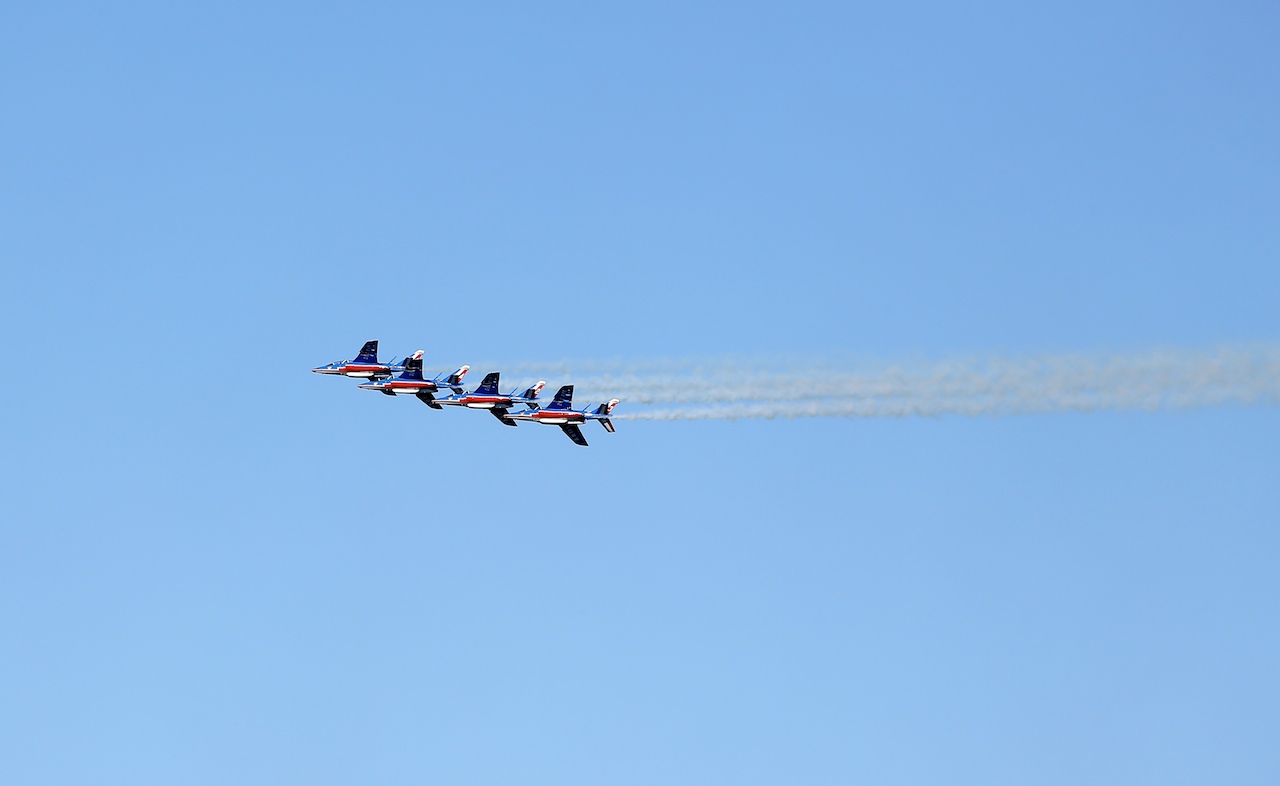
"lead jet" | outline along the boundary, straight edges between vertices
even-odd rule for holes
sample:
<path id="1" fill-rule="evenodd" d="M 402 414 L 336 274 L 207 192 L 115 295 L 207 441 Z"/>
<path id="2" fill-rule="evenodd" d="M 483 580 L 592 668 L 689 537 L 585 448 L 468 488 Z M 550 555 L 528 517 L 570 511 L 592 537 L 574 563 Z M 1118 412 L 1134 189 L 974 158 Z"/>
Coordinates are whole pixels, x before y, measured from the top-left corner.
<path id="1" fill-rule="evenodd" d="M 487 410 L 505 425 L 514 426 L 518 425 L 508 415 L 510 409 L 516 405 L 523 405 L 534 411 L 538 410 L 537 398 L 546 383 L 541 380 L 521 393 L 517 387 L 507 394 L 499 393 L 499 372 L 493 372 L 486 375 L 479 386 L 473 392 L 436 399 L 436 404 Z"/>
<path id="2" fill-rule="evenodd" d="M 365 342 L 355 360 L 342 360 L 312 369 L 312 372 L 327 375 L 341 375 L 353 378 L 366 378 L 376 380 L 389 378 L 404 369 L 404 363 L 396 364 L 393 359 L 386 364 L 378 361 L 378 340 Z"/>
<path id="3" fill-rule="evenodd" d="M 578 425 L 592 420 L 599 421 L 607 432 L 615 432 L 609 416 L 620 400 L 614 398 L 607 403 L 601 404 L 592 411 L 572 409 L 573 384 L 560 387 L 552 402 L 543 409 L 531 408 L 518 413 L 509 413 L 506 417 L 513 421 L 528 421 L 559 426 L 572 441 L 581 446 L 589 446 Z"/>
<path id="4" fill-rule="evenodd" d="M 404 369 L 398 377 L 357 385 L 362 389 L 379 391 L 389 396 L 402 395 L 413 395 L 433 409 L 442 409 L 433 395 L 442 388 L 446 388 L 460 395 L 463 390 L 460 383 L 471 367 L 464 365 L 446 377 L 442 374 L 430 379 L 424 378 L 422 371 L 423 359 L 423 350 L 419 350 L 404 361 Z"/>

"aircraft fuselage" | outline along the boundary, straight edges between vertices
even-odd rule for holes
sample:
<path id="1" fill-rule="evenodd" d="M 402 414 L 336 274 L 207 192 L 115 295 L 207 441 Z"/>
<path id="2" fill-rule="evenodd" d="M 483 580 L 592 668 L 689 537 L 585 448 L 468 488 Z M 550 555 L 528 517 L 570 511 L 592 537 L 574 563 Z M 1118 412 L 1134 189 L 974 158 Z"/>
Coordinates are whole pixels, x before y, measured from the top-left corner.
<path id="1" fill-rule="evenodd" d="M 422 391 L 435 392 L 439 387 L 434 381 L 426 380 L 410 380 L 392 379 L 385 381 L 359 385 L 363 389 L 377 390 L 394 394 L 415 395 Z"/>
<path id="2" fill-rule="evenodd" d="M 350 363 L 336 363 L 312 369 L 313 373 L 317 373 L 325 375 L 342 375 L 350 378 L 369 379 L 380 379 L 390 377 L 393 373 L 391 367 L 387 365 L 355 364 Z"/>
<path id="3" fill-rule="evenodd" d="M 483 409 L 492 409 L 496 407 L 509 407 L 512 403 L 510 397 L 501 396 L 465 395 L 458 400 L 458 403 L 468 408 Z"/>
<path id="4" fill-rule="evenodd" d="M 578 424 L 584 423 L 586 419 L 584 413 L 576 411 L 539 410 L 525 413 L 513 413 L 507 416 L 514 420 L 522 420 L 552 425 Z"/>

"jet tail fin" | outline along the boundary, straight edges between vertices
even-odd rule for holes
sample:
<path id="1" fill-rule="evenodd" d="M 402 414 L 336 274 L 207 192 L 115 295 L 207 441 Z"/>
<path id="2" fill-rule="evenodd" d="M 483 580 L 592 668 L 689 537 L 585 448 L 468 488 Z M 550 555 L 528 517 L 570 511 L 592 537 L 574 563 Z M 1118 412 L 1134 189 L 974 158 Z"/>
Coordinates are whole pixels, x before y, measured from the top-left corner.
<path id="1" fill-rule="evenodd" d="M 598 406 L 594 414 L 607 416 L 611 414 L 613 410 L 619 402 L 619 399 L 613 399 L 608 402 Z"/>
<path id="2" fill-rule="evenodd" d="M 600 416 L 599 421 L 607 432 L 614 433 L 615 429 L 611 421 L 608 417 L 619 402 L 619 399 L 613 399 L 608 402 L 598 406 L 594 414 Z"/>
<path id="3" fill-rule="evenodd" d="M 444 385 L 461 394 L 461 382 L 470 369 L 470 365 L 462 365 L 452 374 L 445 380 Z"/>
<path id="4" fill-rule="evenodd" d="M 536 399 L 544 387 L 546 383 L 544 380 L 540 380 L 535 384 L 528 388 L 521 394 L 520 398 L 527 399 Z"/>

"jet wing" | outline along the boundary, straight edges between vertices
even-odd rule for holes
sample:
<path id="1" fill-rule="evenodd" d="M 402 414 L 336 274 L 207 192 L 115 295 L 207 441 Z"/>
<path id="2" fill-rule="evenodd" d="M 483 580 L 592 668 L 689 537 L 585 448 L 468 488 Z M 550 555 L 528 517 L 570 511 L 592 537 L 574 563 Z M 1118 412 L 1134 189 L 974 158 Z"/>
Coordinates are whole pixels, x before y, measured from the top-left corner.
<path id="1" fill-rule="evenodd" d="M 563 424 L 559 426 L 569 438 L 578 445 L 584 446 L 588 446 L 586 439 L 576 424 Z"/>
<path id="2" fill-rule="evenodd" d="M 508 416 L 508 412 L 507 408 L 495 407 L 494 408 L 487 410 L 504 425 L 513 426 L 517 426 L 517 423 Z"/>
<path id="3" fill-rule="evenodd" d="M 422 390 L 415 394 L 417 398 L 429 407 L 437 410 L 442 409 L 442 406 L 436 402 L 434 397 L 430 391 Z"/>

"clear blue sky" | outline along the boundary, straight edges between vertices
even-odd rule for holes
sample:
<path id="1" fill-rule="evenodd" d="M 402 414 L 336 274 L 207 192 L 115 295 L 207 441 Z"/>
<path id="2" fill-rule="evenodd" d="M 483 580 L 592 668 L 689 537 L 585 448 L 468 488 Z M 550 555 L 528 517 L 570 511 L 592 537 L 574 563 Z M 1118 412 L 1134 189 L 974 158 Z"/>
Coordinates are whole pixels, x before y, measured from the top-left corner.
<path id="1" fill-rule="evenodd" d="M 1273 3 L 1068 3 L 1056 4 L 781 4 L 380 5 L 13 4 L 0 14 L 0 317 L 8 352 L 0 392 L 5 510 L 0 535 L 0 782 L 19 784 L 588 784 L 1274 784 L 1280 777 L 1280 411 L 1268 408 L 1003 418 L 626 424 L 581 450 L 551 428 L 504 429 L 476 412 L 433 412 L 306 372 L 379 337 L 387 354 L 426 349 L 428 369 L 489 359 L 841 353 L 883 358 L 1186 346 L 1280 340 L 1280 15 Z"/>

